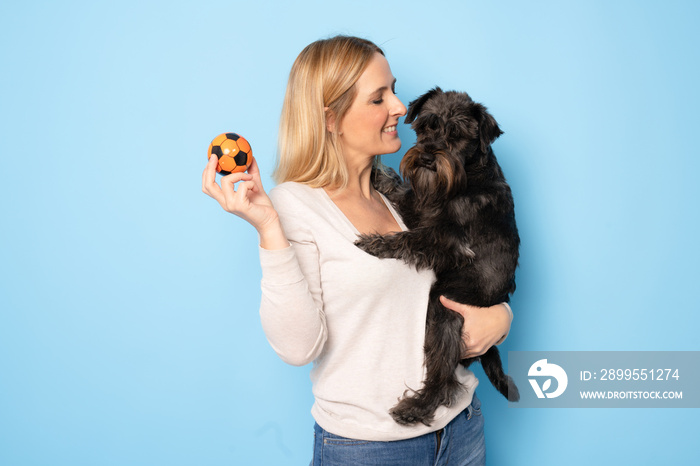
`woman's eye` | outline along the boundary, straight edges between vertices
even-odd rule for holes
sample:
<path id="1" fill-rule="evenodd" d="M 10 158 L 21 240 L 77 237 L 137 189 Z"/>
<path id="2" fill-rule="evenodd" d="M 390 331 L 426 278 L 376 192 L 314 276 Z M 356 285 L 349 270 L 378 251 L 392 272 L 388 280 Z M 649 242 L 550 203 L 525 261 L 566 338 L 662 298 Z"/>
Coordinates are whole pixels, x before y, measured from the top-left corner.
<path id="1" fill-rule="evenodd" d="M 372 102 L 373 104 L 378 105 L 383 103 L 383 99 L 379 99 L 377 100 L 373 100 Z"/>

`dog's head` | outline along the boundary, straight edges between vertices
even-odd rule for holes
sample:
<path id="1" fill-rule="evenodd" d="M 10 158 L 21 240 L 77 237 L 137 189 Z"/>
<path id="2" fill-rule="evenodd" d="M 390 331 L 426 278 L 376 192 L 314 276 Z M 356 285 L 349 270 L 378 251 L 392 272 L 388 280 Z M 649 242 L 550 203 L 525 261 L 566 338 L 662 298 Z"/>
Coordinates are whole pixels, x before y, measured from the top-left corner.
<path id="1" fill-rule="evenodd" d="M 497 123 L 483 105 L 474 102 L 467 93 L 452 91 L 445 92 L 436 87 L 409 104 L 408 111 L 405 122 L 411 124 L 417 136 L 416 145 L 407 152 L 401 163 L 400 169 L 405 179 L 410 180 L 414 191 L 428 195 L 440 195 L 449 196 L 456 190 L 463 189 L 467 182 L 465 168 L 485 162 L 489 152 L 491 143 L 502 133 Z"/>

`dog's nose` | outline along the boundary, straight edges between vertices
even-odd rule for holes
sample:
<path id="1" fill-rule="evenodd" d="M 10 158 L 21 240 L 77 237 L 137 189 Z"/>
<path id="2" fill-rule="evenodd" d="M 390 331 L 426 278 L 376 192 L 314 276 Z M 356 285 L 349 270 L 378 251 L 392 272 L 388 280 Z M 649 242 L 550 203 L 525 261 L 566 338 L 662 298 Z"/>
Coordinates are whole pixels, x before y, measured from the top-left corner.
<path id="1" fill-rule="evenodd" d="M 419 159 L 421 164 L 422 165 L 426 167 L 430 167 L 434 164 L 435 160 L 435 156 L 432 154 L 428 152 L 422 152 L 420 155 Z"/>

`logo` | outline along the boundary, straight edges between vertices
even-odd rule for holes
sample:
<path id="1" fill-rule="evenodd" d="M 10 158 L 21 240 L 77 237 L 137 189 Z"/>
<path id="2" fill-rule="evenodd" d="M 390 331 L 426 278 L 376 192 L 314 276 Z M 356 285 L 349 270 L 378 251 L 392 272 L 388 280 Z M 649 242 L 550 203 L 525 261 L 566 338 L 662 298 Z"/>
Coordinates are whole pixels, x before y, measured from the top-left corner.
<path id="1" fill-rule="evenodd" d="M 530 378 L 529 381 L 538 398 L 555 398 L 561 395 L 566 389 L 568 382 L 568 378 L 566 373 L 559 365 L 548 363 L 546 359 L 542 359 L 535 362 L 530 368 L 528 372 L 528 377 L 548 377 L 540 388 L 536 379 Z M 556 390 L 551 392 L 547 392 L 551 387 L 553 377 L 557 382 Z"/>

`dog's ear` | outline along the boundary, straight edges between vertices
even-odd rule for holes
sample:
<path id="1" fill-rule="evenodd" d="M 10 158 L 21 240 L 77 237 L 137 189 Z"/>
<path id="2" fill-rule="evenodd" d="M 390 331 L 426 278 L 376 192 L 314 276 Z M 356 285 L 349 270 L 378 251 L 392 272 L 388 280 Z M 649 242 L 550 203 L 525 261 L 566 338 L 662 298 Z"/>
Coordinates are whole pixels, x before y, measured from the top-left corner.
<path id="1" fill-rule="evenodd" d="M 440 87 L 436 87 L 417 99 L 409 103 L 407 114 L 405 119 L 405 123 L 408 124 L 412 123 L 421 110 L 423 106 L 429 99 L 438 94 L 443 92 Z"/>
<path id="2" fill-rule="evenodd" d="M 496 121 L 491 114 L 487 112 L 486 108 L 480 104 L 475 104 L 475 108 L 477 113 L 477 120 L 479 123 L 479 130 L 480 144 L 482 152 L 486 153 L 490 145 L 503 133 L 500 129 Z"/>

